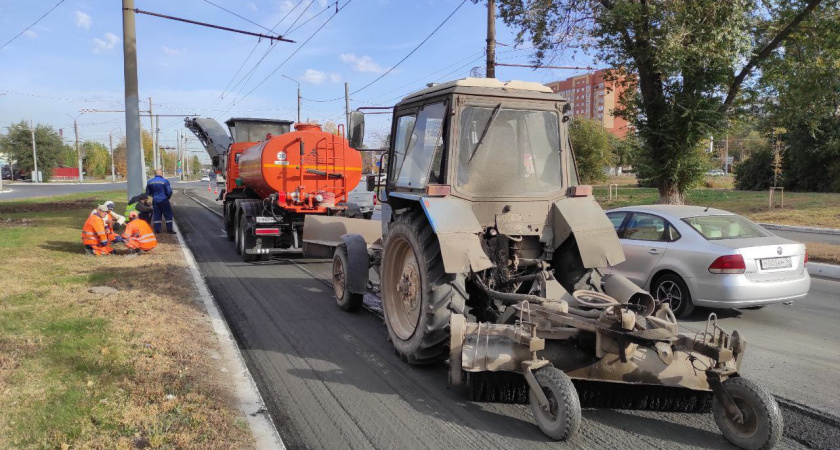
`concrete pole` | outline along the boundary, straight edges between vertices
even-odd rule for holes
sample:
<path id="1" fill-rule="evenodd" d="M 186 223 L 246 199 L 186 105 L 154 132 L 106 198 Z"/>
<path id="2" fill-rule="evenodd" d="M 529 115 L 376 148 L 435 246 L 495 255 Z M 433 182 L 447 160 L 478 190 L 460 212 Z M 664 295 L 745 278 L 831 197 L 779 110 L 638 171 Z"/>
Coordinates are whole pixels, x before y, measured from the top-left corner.
<path id="1" fill-rule="evenodd" d="M 77 153 L 78 165 L 78 179 L 79 183 L 83 183 L 83 174 L 82 159 L 80 151 L 79 140 L 79 134 L 77 121 L 78 120 L 74 119 L 75 144 L 75 148 Z"/>
<path id="2" fill-rule="evenodd" d="M 116 181 L 115 180 L 115 169 L 114 158 L 113 143 L 112 132 L 109 132 L 109 144 L 111 163 L 112 182 Z"/>
<path id="3" fill-rule="evenodd" d="M 495 67 L 495 48 L 496 44 L 495 37 L 496 36 L 495 29 L 495 0 L 488 0 L 487 15 L 487 36 L 486 43 L 487 41 L 486 58 L 486 78 L 496 78 Z"/>
<path id="4" fill-rule="evenodd" d="M 127 200 L 144 191 L 145 180 L 144 161 L 141 139 L 139 105 L 136 38 L 135 15 L 135 0 L 122 0 L 123 16 L 123 36 L 126 130 Z"/>
<path id="5" fill-rule="evenodd" d="M 159 116 L 155 116 L 155 122 L 153 125 L 155 146 L 154 146 L 156 158 L 156 167 L 162 170 L 163 160 L 162 156 L 160 152 L 159 133 Z M 150 116 L 151 114 L 151 97 L 150 99 Z"/>
<path id="6" fill-rule="evenodd" d="M 298 82 L 297 91 L 297 122 L 300 123 L 301 100 L 301 92 L 299 83 Z"/>
<path id="7" fill-rule="evenodd" d="M 344 83 L 345 87 L 345 138 L 349 132 L 350 105 L 349 90 L 349 83 L 346 82 Z"/>
<path id="8" fill-rule="evenodd" d="M 150 133 L 152 141 L 153 160 L 152 162 L 153 170 L 156 170 L 160 168 L 159 164 L 158 155 L 158 146 L 156 137 L 154 119 L 152 103 L 152 99 L 153 98 L 149 97 L 149 111 L 150 129 Z"/>
<path id="9" fill-rule="evenodd" d="M 38 171 L 37 154 L 37 149 L 35 137 L 35 133 L 34 122 L 30 120 L 31 138 L 32 142 L 33 158 L 34 169 L 31 178 L 34 183 L 40 182 L 40 179 Z"/>
<path id="10" fill-rule="evenodd" d="M 724 168 L 724 173 L 727 174 L 729 173 L 729 162 L 728 164 L 729 156 L 729 136 L 727 133 L 725 143 Z"/>

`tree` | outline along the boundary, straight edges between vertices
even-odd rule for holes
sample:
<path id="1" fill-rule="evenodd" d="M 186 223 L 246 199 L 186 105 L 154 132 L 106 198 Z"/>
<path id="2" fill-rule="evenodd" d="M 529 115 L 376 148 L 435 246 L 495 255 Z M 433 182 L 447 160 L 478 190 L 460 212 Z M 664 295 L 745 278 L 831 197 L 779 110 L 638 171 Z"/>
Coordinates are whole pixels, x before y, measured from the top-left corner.
<path id="1" fill-rule="evenodd" d="M 749 0 L 720 1 L 716 0 L 675 1 L 625 0 L 498 0 L 500 16 L 509 25 L 519 29 L 518 44 L 529 38 L 535 47 L 534 62 L 539 63 L 566 49 L 593 50 L 599 61 L 615 68 L 611 76 L 627 87 L 616 113 L 625 117 L 635 126 L 643 143 L 640 160 L 658 189 L 661 203 L 683 203 L 685 191 L 701 179 L 704 171 L 698 169 L 698 150 L 703 140 L 725 127 L 744 85 L 793 31 L 821 4 L 822 0 L 794 0 L 757 2 Z"/>
<path id="2" fill-rule="evenodd" d="M 15 162 L 15 167 L 23 172 L 31 172 L 34 167 L 32 144 L 32 131 L 28 123 L 23 121 L 9 126 L 5 135 L 0 135 L 0 150 Z M 42 172 L 44 180 L 49 180 L 52 170 L 59 165 L 63 151 L 65 147 L 60 136 L 51 126 L 40 124 L 35 126 L 35 140 L 37 149 L 38 169 Z"/>
<path id="3" fill-rule="evenodd" d="M 110 157 L 108 149 L 103 144 L 93 141 L 85 141 L 80 146 L 83 157 L 83 167 L 88 177 L 104 177 L 110 173 Z"/>
<path id="4" fill-rule="evenodd" d="M 610 144 L 612 156 L 612 163 L 616 168 L 615 174 L 619 176 L 621 168 L 631 164 L 636 154 L 640 152 L 641 146 L 638 137 L 633 134 L 629 134 L 622 138 L 619 138 L 613 135 L 610 135 Z"/>
<path id="5" fill-rule="evenodd" d="M 578 170 L 580 181 L 585 184 L 591 184 L 597 181 L 602 181 L 606 179 L 606 174 L 604 170 L 612 164 L 611 141 L 611 136 L 600 122 L 584 118 L 572 120 L 569 127 L 570 139 Z"/>
<path id="6" fill-rule="evenodd" d="M 193 155 L 191 160 L 189 164 L 189 166 L 192 177 L 196 177 L 200 172 L 202 167 L 201 163 L 197 155 Z"/>

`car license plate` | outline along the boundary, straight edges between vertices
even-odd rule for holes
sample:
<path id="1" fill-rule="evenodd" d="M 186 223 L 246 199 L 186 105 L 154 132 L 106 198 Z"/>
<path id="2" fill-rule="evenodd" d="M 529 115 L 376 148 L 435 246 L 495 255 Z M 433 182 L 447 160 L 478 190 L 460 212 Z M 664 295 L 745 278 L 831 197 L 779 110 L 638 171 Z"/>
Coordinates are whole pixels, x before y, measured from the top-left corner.
<path id="1" fill-rule="evenodd" d="M 770 269 L 776 269 L 791 268 L 792 266 L 791 257 L 784 257 L 782 258 L 776 258 L 764 259 L 760 260 L 761 268 L 765 270 Z"/>

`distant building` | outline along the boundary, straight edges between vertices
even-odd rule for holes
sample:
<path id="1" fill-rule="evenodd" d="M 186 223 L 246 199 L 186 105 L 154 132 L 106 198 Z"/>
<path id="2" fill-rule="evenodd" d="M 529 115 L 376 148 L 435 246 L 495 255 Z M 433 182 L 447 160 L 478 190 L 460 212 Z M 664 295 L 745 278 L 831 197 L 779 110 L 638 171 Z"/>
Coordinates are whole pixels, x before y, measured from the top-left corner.
<path id="1" fill-rule="evenodd" d="M 624 88 L 614 81 L 605 81 L 606 69 L 597 71 L 546 84 L 554 92 L 560 94 L 572 103 L 572 118 L 585 117 L 601 122 L 608 131 L 618 137 L 624 137 L 629 131 L 629 123 L 624 119 L 613 116 L 613 110 L 617 107 L 619 98 Z"/>

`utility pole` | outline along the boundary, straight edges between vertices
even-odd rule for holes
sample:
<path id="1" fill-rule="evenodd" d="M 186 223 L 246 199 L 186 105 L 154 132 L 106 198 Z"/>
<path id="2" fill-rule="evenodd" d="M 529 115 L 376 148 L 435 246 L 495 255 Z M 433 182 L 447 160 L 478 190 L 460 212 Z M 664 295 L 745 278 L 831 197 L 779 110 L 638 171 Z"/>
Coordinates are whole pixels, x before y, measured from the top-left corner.
<path id="1" fill-rule="evenodd" d="M 83 183 L 83 174 L 82 159 L 80 151 L 79 142 L 79 137 L 78 126 L 76 118 L 74 118 L 75 145 L 76 153 L 77 151 L 78 165 L 78 171 L 79 175 L 78 177 L 79 183 Z"/>
<path id="2" fill-rule="evenodd" d="M 154 131 L 155 137 L 155 146 L 156 162 L 157 168 L 163 169 L 163 160 L 162 156 L 160 152 L 159 131 L 159 115 L 155 117 Z M 151 111 L 151 97 L 150 99 L 150 113 Z M 151 118 L 151 112 L 150 115 Z"/>
<path id="3" fill-rule="evenodd" d="M 495 0 L 488 0 L 487 13 L 487 40 L 486 38 L 487 45 L 486 54 L 486 78 L 496 78 L 495 67 L 495 49 L 496 43 L 495 39 L 496 35 L 495 30 Z"/>
<path id="4" fill-rule="evenodd" d="M 724 173 L 727 174 L 729 173 L 729 136 L 727 133 L 726 137 L 725 144 L 724 169 Z"/>
<path id="5" fill-rule="evenodd" d="M 136 42 L 135 9 L 135 0 L 122 0 L 123 18 L 123 40 L 124 62 L 126 134 L 127 195 L 128 199 L 142 192 L 145 184 L 144 160 L 141 141 L 138 84 Z"/>
<path id="6" fill-rule="evenodd" d="M 349 83 L 346 82 L 344 83 L 345 87 L 345 134 L 347 135 L 349 132 L 350 105 L 349 90 Z"/>
<path id="7" fill-rule="evenodd" d="M 300 83 L 296 80 L 283 74 L 281 74 L 281 76 L 290 80 L 291 81 L 295 82 L 297 85 L 297 123 L 300 123 L 301 101 L 301 94 Z"/>
<path id="8" fill-rule="evenodd" d="M 111 160 L 111 164 L 112 182 L 116 181 L 115 180 L 115 171 L 114 158 L 113 143 L 112 132 L 109 132 L 109 148 Z"/>
<path id="9" fill-rule="evenodd" d="M 35 132 L 34 123 L 31 119 L 30 124 L 33 155 L 34 170 L 31 178 L 34 183 L 40 182 L 39 172 L 38 171 L 37 154 L 37 150 L 35 136 Z"/>

